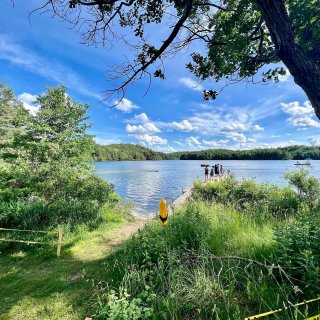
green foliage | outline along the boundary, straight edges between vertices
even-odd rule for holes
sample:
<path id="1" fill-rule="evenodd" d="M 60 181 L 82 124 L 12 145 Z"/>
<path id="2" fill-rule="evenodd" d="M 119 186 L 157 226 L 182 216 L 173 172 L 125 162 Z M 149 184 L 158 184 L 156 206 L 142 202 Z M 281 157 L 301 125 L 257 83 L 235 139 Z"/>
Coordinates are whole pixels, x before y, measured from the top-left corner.
<path id="1" fill-rule="evenodd" d="M 37 97 L 37 103 L 41 106 L 39 110 L 24 127 L 24 135 L 15 136 L 14 144 L 18 151 L 19 158 L 18 162 L 24 161 L 33 167 L 47 163 L 54 162 L 58 162 L 67 166 L 78 166 L 86 167 L 86 162 L 91 159 L 94 145 L 92 136 L 86 134 L 86 129 L 90 127 L 86 122 L 87 119 L 86 112 L 89 106 L 73 102 L 68 95 L 64 86 L 47 89 L 46 93 Z"/>
<path id="2" fill-rule="evenodd" d="M 298 212 L 299 206 L 301 203 L 299 198 L 295 191 L 287 187 L 282 189 L 277 186 L 269 184 L 258 184 L 251 180 L 238 181 L 232 176 L 220 181 L 215 181 L 205 184 L 201 182 L 196 182 L 193 191 L 193 196 L 198 199 L 217 202 L 227 205 L 231 205 L 238 210 L 253 213 L 257 215 L 262 215 L 271 213 L 275 216 L 285 216 L 295 214 Z"/>
<path id="3" fill-rule="evenodd" d="M 262 24 L 262 16 L 256 5 L 251 0 L 241 0 L 237 1 L 227 1 L 226 11 L 219 10 L 215 13 L 211 14 L 208 22 L 210 26 L 215 28 L 212 41 L 213 45 L 208 46 L 208 50 L 205 57 L 198 53 L 192 53 L 193 64 L 188 64 L 188 69 L 195 73 L 198 78 L 205 79 L 213 76 L 217 81 L 224 77 L 229 78 L 236 74 L 241 78 L 248 77 L 256 74 L 259 69 L 264 63 L 263 61 L 259 62 L 254 59 L 255 56 L 263 57 L 268 55 L 274 50 L 274 46 L 266 28 Z M 268 61 L 274 63 L 280 60 L 275 54 L 273 58 Z M 259 36 L 260 28 L 262 31 L 259 39 L 253 40 L 254 36 Z M 214 45 L 216 43 L 222 45 Z"/>
<path id="4" fill-rule="evenodd" d="M 197 151 L 185 152 L 176 152 L 166 155 L 170 158 L 184 160 L 292 160 L 299 160 L 308 158 L 315 159 L 320 159 L 320 147 L 298 146 L 287 146 L 289 147 L 273 148 L 264 149 L 240 150 L 235 150 L 217 149 Z"/>
<path id="5" fill-rule="evenodd" d="M 289 0 L 288 5 L 290 6 L 289 15 L 292 21 L 294 31 L 296 39 L 300 46 L 307 50 L 311 50 L 314 48 L 314 44 L 320 42 L 320 27 L 318 23 L 320 11 L 320 5 L 319 1 L 315 0 L 308 1 L 304 0 L 303 1 L 293 0 Z"/>
<path id="6" fill-rule="evenodd" d="M 319 211 L 311 215 L 302 216 L 297 219 L 290 222 L 284 226 L 277 228 L 275 234 L 276 246 L 273 253 L 273 258 L 275 262 L 280 264 L 291 276 L 301 281 L 300 291 L 316 294 L 320 291 L 320 216 Z"/>
<path id="7" fill-rule="evenodd" d="M 39 111 L 21 125 L 22 131 L 13 135 L 12 144 L 14 148 L 16 157 L 7 160 L 8 165 L 0 167 L 0 226 L 29 228 L 38 227 L 54 227 L 58 224 L 66 224 L 72 226 L 85 222 L 96 226 L 102 219 L 101 212 L 103 205 L 108 199 L 109 194 L 113 193 L 113 186 L 105 181 L 93 175 L 87 162 L 91 160 L 94 147 L 93 138 L 86 133 L 88 126 L 86 112 L 88 107 L 75 102 L 67 95 L 65 87 L 61 86 L 57 88 L 48 88 L 46 93 L 38 97 L 37 101 L 40 106 Z"/>
<path id="8" fill-rule="evenodd" d="M 113 144 L 111 145 L 95 145 L 95 158 L 97 161 L 140 160 L 299 160 L 309 158 L 316 160 L 320 158 L 320 147 L 312 146 L 292 146 L 277 148 L 242 150 L 212 149 L 197 151 L 182 151 L 170 153 L 164 153 L 152 151 L 152 150 L 138 145 L 126 144 Z"/>
<path id="9" fill-rule="evenodd" d="M 107 298 L 108 303 L 102 307 L 102 309 L 96 317 L 97 320 L 101 319 L 118 320 L 137 320 L 152 319 L 153 312 L 153 308 L 145 306 L 155 298 L 155 294 L 149 294 L 147 286 L 146 291 L 141 293 L 139 298 L 134 298 L 130 300 L 130 296 L 125 289 L 119 293 L 119 297 L 112 289 Z"/>
<path id="10" fill-rule="evenodd" d="M 288 300 L 292 302 L 301 299 L 292 288 L 292 283 L 300 286 L 300 282 L 289 278 L 277 278 L 284 273 L 271 266 L 267 268 L 246 259 L 254 259 L 264 265 L 264 259 L 270 256 L 274 246 L 272 229 L 279 223 L 274 219 L 266 218 L 255 219 L 252 215 L 219 205 L 206 203 L 201 201 L 192 201 L 169 219 L 167 227 L 161 227 L 158 221 L 148 226 L 105 262 L 107 270 L 105 277 L 106 283 L 101 283 L 96 288 L 93 306 L 101 319 L 109 319 L 111 313 L 110 304 L 116 314 L 126 314 L 129 319 L 144 319 L 140 309 L 147 308 L 152 310 L 151 319 L 239 319 L 282 306 L 282 302 Z M 302 319 L 306 313 L 302 310 L 295 315 L 290 310 L 275 316 L 275 319 Z M 134 310 L 134 315 L 127 315 Z"/>
<path id="11" fill-rule="evenodd" d="M 31 240 L 48 243 L 48 245 L 41 245 L 11 244 L 0 241 L 0 291 L 5 298 L 0 299 L 1 320 L 6 319 L 18 319 L 75 320 L 84 319 L 93 313 L 89 309 L 89 304 L 92 294 L 91 279 L 101 279 L 104 275 L 105 268 L 102 262 L 114 249 L 114 244 L 109 243 L 116 233 L 120 241 L 123 236 L 122 229 L 128 222 L 129 214 L 128 207 L 120 204 L 113 204 L 105 203 L 103 210 L 103 223 L 93 230 L 86 224 L 77 225 L 72 229 L 64 228 L 62 251 L 62 256 L 58 260 L 56 256 L 57 244 L 57 229 L 53 230 L 47 235 L 39 234 L 7 232 L 0 231 L 0 237 L 27 240 Z"/>
<path id="12" fill-rule="evenodd" d="M 320 184 L 319 180 L 314 177 L 310 177 L 308 170 L 302 169 L 298 171 L 289 172 L 284 175 L 288 181 L 290 186 L 294 187 L 298 193 L 300 198 L 309 204 L 309 207 L 316 207 L 318 204 L 320 196 Z"/>
<path id="13" fill-rule="evenodd" d="M 24 124 L 30 119 L 30 115 L 28 113 L 23 107 L 22 102 L 16 98 L 12 89 L 7 87 L 5 83 L 1 83 L 0 86 L 0 159 L 2 158 L 6 159 L 15 158 L 16 154 L 13 145 L 14 136 L 21 135 L 24 131 Z"/>
<path id="14" fill-rule="evenodd" d="M 162 160 L 166 158 L 166 156 L 164 153 L 152 151 L 152 150 L 139 145 L 129 144 L 113 144 L 109 145 L 95 145 L 95 158 L 99 161 L 115 161 L 138 160 Z"/>

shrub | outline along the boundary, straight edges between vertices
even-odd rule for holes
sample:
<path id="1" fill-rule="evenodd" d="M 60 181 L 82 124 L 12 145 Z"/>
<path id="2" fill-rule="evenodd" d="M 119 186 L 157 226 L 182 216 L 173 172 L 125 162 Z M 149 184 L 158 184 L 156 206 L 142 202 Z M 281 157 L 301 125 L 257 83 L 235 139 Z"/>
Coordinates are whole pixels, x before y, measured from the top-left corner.
<path id="1" fill-rule="evenodd" d="M 298 171 L 288 172 L 283 176 L 288 180 L 289 185 L 297 191 L 301 201 L 311 209 L 313 209 L 317 206 L 319 202 L 320 192 L 320 184 L 319 180 L 314 177 L 310 177 L 308 170 L 302 169 Z"/>
<path id="2" fill-rule="evenodd" d="M 54 227 L 59 224 L 66 224 L 71 227 L 77 224 L 86 223 L 93 225 L 97 225 L 102 219 L 102 208 L 112 194 L 112 201 L 116 201 L 113 191 L 113 186 L 109 183 L 96 176 L 91 175 L 90 172 L 80 171 L 76 169 L 57 169 L 49 172 L 40 171 L 36 177 L 33 172 L 21 170 L 19 173 L 11 173 L 11 178 L 9 179 L 10 174 L 5 172 L 6 179 L 2 179 L 2 184 L 3 188 L 0 193 L 0 225 L 3 227 L 19 227 L 23 228 L 46 227 Z"/>
<path id="3" fill-rule="evenodd" d="M 146 290 L 141 293 L 138 297 L 134 298 L 130 298 L 130 294 L 128 294 L 126 289 L 120 291 L 119 296 L 115 291 L 111 290 L 108 294 L 107 298 L 108 304 L 103 305 L 101 309 L 97 315 L 95 315 L 95 319 L 100 320 L 104 319 L 113 320 L 137 320 L 152 319 L 153 313 L 153 308 L 147 305 L 153 300 L 154 300 L 155 294 L 149 293 L 149 287 L 146 287 Z"/>
<path id="4" fill-rule="evenodd" d="M 274 185 L 266 184 L 258 184 L 252 180 L 237 181 L 234 177 L 229 177 L 221 181 L 214 181 L 206 184 L 199 182 L 195 183 L 193 191 L 193 198 L 218 202 L 228 206 L 232 206 L 236 209 L 242 211 L 254 213 L 260 215 L 271 213 L 275 216 L 284 216 L 297 213 L 300 202 L 299 198 L 293 190 L 287 187 L 282 189 Z"/>
<path id="5" fill-rule="evenodd" d="M 0 166 L 0 226 L 11 227 L 54 227 L 58 224 L 66 224 L 72 227 L 78 224 L 85 223 L 95 225 L 101 221 L 101 209 L 113 190 L 112 185 L 92 174 L 89 169 L 88 162 L 92 160 L 92 155 L 94 148 L 93 136 L 89 135 L 86 131 L 92 125 L 87 122 L 86 112 L 90 106 L 75 102 L 68 94 L 64 86 L 54 88 L 48 88 L 44 94 L 37 97 L 37 103 L 40 107 L 37 113 L 32 116 L 20 105 L 16 108 L 10 108 L 18 101 L 11 90 L 5 88 L 9 93 L 5 106 L 9 116 L 5 120 L 6 128 L 12 133 L 7 138 L 4 144 L 4 151 L 11 150 L 14 157 L 7 157 L 5 165 Z M 21 112 L 17 115 L 18 108 Z"/>
<path id="6" fill-rule="evenodd" d="M 319 292 L 320 288 L 320 213 L 315 213 L 312 215 L 307 215 L 301 216 L 287 224 L 276 229 L 275 234 L 276 245 L 273 254 L 274 261 L 284 267 L 291 277 L 301 280 L 302 290 L 316 294 Z"/>

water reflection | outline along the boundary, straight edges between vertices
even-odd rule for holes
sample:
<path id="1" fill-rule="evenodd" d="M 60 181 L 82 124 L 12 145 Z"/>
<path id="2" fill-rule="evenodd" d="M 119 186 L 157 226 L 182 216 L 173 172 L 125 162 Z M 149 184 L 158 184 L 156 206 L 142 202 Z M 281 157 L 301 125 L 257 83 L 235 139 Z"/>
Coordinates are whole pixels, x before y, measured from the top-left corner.
<path id="1" fill-rule="evenodd" d="M 191 186 L 194 180 L 204 178 L 204 170 L 200 166 L 204 161 L 135 161 L 113 162 L 98 162 L 94 164 L 96 174 L 114 184 L 116 191 L 121 197 L 134 202 L 135 206 L 134 212 L 145 215 L 151 214 L 157 210 L 159 202 L 162 197 L 171 198 L 176 199 L 181 193 L 181 189 Z M 287 171 L 301 169 L 297 166 L 294 166 L 295 161 L 205 161 L 207 164 L 222 163 L 225 170 L 229 170 L 239 178 L 255 178 L 256 181 L 273 183 L 282 186 L 286 183 L 283 177 L 283 173 Z M 311 161 L 312 166 L 303 167 L 311 172 L 311 174 L 319 178 L 320 161 Z"/>

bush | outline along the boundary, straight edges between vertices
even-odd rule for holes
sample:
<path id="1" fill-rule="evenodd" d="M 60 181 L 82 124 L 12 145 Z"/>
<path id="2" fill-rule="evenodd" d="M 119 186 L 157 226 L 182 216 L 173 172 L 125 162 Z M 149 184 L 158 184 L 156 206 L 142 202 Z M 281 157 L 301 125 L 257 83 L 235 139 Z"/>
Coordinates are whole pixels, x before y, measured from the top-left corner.
<path id="1" fill-rule="evenodd" d="M 89 106 L 73 101 L 63 85 L 56 88 L 48 88 L 45 93 L 37 97 L 37 103 L 40 107 L 37 113 L 32 116 L 20 105 L 16 106 L 17 101 L 11 89 L 4 88 L 8 95 L 4 107 L 9 116 L 5 120 L 5 131 L 11 132 L 4 144 L 4 151 L 9 150 L 15 156 L 6 158 L 5 165 L 0 166 L 0 226 L 7 227 L 25 227 L 34 229 L 40 227 L 54 227 L 58 224 L 66 224 L 71 227 L 83 223 L 95 225 L 102 220 L 101 209 L 113 191 L 112 185 L 93 175 L 88 164 L 92 159 L 94 148 L 93 136 L 87 134 L 86 130 L 91 126 L 86 115 Z M 12 127 L 18 129 L 12 131 Z"/>
<path id="2" fill-rule="evenodd" d="M 102 308 L 97 316 L 95 316 L 95 319 L 100 320 L 106 319 L 111 320 L 143 320 L 152 319 L 153 313 L 153 308 L 146 306 L 155 298 L 155 294 L 149 294 L 147 286 L 146 290 L 140 294 L 138 298 L 134 298 L 130 299 L 130 296 L 125 289 L 119 292 L 119 297 L 113 289 L 108 295 L 107 299 L 108 303 L 102 306 Z"/>
<path id="3" fill-rule="evenodd" d="M 275 234 L 276 245 L 273 254 L 274 261 L 284 267 L 288 274 L 292 277 L 301 281 L 301 290 L 317 294 L 320 289 L 320 213 L 316 213 L 312 215 L 301 216 L 287 224 L 276 229 Z"/>
<path id="4" fill-rule="evenodd" d="M 260 215 L 271 213 L 275 216 L 285 216 L 294 214 L 298 212 L 300 201 L 296 193 L 291 189 L 287 187 L 282 189 L 274 185 L 266 184 L 258 184 L 252 180 L 237 181 L 234 177 L 229 177 L 221 181 L 215 181 L 208 183 L 196 182 L 193 191 L 193 198 L 221 203 L 228 206 L 232 206 L 237 210 L 254 213 Z"/>
<path id="5" fill-rule="evenodd" d="M 314 177 L 310 177 L 308 171 L 304 169 L 300 169 L 302 170 L 285 173 L 284 177 L 288 180 L 290 186 L 294 188 L 297 191 L 301 201 L 311 209 L 316 208 L 319 203 L 320 193 L 320 184 L 319 180 Z"/>
<path id="6" fill-rule="evenodd" d="M 93 225 L 97 225 L 102 219 L 102 208 L 111 196 L 113 202 L 117 201 L 113 193 L 113 186 L 109 183 L 96 176 L 91 175 L 90 172 L 80 171 L 76 169 L 57 169 L 49 172 L 40 171 L 36 177 L 32 171 L 23 170 L 14 173 L 7 170 L 1 174 L 0 168 L 0 175 L 2 178 L 2 189 L 0 193 L 0 226 L 5 227 L 33 228 L 46 227 L 55 227 L 59 224 L 66 224 L 71 227 L 77 224 L 86 223 Z"/>

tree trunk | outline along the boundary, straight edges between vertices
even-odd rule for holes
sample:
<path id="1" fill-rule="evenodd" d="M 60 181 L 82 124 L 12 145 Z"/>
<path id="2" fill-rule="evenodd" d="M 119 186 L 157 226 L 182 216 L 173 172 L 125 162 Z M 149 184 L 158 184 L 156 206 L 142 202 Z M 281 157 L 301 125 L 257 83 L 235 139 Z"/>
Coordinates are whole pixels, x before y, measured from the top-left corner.
<path id="1" fill-rule="evenodd" d="M 318 118 L 320 119 L 320 69 L 319 60 L 317 61 L 306 53 L 295 41 L 291 21 L 289 17 L 284 4 L 284 0 L 254 0 L 260 9 L 270 33 L 273 42 L 278 53 L 278 56 L 287 67 L 294 79 L 295 83 L 301 87 L 308 97 L 313 107 Z"/>

